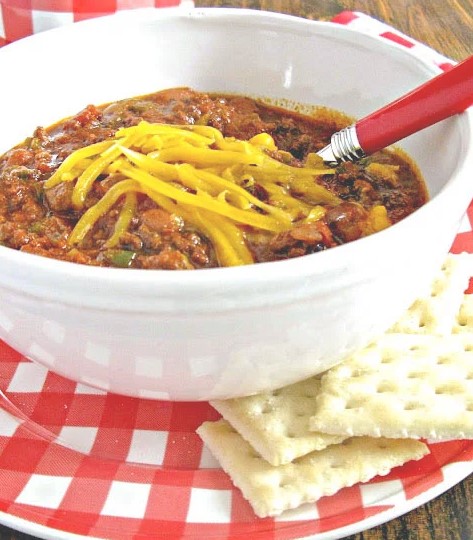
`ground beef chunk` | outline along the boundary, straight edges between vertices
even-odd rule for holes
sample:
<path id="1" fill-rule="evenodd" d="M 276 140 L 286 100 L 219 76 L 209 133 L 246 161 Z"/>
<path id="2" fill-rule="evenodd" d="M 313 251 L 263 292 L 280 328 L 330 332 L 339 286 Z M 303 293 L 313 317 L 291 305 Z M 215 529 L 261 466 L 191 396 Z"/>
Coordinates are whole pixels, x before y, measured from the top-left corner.
<path id="1" fill-rule="evenodd" d="M 63 182 L 45 191 L 45 197 L 48 205 L 51 210 L 57 212 L 61 213 L 69 211 L 73 208 L 72 203 L 72 195 L 74 186 L 72 182 Z"/>
<path id="2" fill-rule="evenodd" d="M 321 220 L 313 223 L 308 223 L 295 227 L 291 230 L 280 233 L 273 238 L 269 243 L 269 248 L 276 258 L 292 258 L 324 250 L 334 245 L 333 239 L 325 224 Z"/>
<path id="3" fill-rule="evenodd" d="M 346 243 L 360 238 L 363 234 L 366 227 L 367 216 L 367 212 L 363 207 L 358 204 L 349 202 L 344 202 L 339 205 L 329 210 L 326 215 L 326 220 L 333 234 L 340 243 Z"/>

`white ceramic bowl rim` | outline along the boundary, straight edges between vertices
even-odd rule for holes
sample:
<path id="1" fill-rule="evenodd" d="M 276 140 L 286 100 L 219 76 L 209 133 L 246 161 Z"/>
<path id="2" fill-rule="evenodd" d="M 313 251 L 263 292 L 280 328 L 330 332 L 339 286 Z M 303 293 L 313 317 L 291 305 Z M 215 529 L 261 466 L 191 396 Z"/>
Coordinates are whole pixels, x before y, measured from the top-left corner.
<path id="1" fill-rule="evenodd" d="M 83 304 L 96 307 L 105 305 L 101 293 L 108 297 L 107 309 L 115 309 L 118 305 L 122 310 L 141 311 L 155 310 L 160 302 L 172 302 L 176 288 L 180 291 L 179 298 L 187 297 L 182 309 L 215 310 L 215 298 L 221 296 L 224 300 L 229 290 L 231 296 L 240 289 L 239 308 L 264 304 L 270 291 L 278 290 L 278 302 L 292 302 L 297 294 L 303 294 L 303 288 L 295 290 L 292 284 L 295 278 L 303 281 L 305 276 L 324 275 L 328 272 L 340 272 L 340 258 L 350 262 L 375 248 L 381 233 L 387 242 L 395 239 L 395 230 L 401 227 L 415 228 L 422 215 L 428 212 L 440 216 L 445 200 L 458 200 L 458 190 L 465 189 L 458 180 L 463 169 L 473 166 L 472 134 L 473 116 L 470 110 L 455 119 L 456 127 L 460 130 L 464 146 L 459 153 L 465 158 L 459 163 L 453 179 L 446 184 L 441 193 L 407 218 L 385 231 L 326 251 L 294 259 L 239 267 L 184 271 L 120 269 L 85 266 L 24 253 L 0 246 L 0 259 L 5 269 L 11 267 L 11 279 L 6 287 L 15 290 L 21 290 L 33 296 L 44 296 L 44 287 L 47 282 L 53 285 L 49 300 L 76 303 L 76 293 L 68 295 L 73 282 L 75 290 L 83 290 Z M 290 31 L 323 31 L 335 23 L 308 20 L 285 14 L 246 9 L 214 8 L 185 8 L 150 9 L 145 8 L 128 11 L 105 17 L 109 24 L 129 24 L 134 19 L 170 20 L 182 17 L 192 19 L 198 24 L 200 19 L 230 20 L 242 23 L 258 20 L 259 24 L 275 25 Z M 407 49 L 380 37 L 368 35 L 336 24 L 340 36 L 354 34 L 379 48 L 396 49 L 433 76 L 439 73 L 439 69 L 415 55 Z M 67 34 L 103 24 L 104 16 L 34 35 L 12 44 L 0 51 L 0 57 L 19 47 L 40 46 L 47 33 Z M 252 283 L 252 293 L 244 297 L 244 286 Z M 233 309 L 235 304 L 222 302 L 221 309 Z M 23 268 L 26 273 L 18 272 L 17 268 Z M 205 297 L 211 298 L 207 307 Z"/>

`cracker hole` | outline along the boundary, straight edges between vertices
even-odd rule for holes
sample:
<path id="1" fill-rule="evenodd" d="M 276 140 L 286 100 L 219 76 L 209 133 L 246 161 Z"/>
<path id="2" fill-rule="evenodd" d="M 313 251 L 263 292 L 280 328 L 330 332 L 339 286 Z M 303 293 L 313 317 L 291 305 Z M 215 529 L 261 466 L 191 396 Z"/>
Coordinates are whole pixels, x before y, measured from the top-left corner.
<path id="1" fill-rule="evenodd" d="M 473 344 L 465 344 L 464 349 L 465 352 L 469 352 L 473 351 Z"/>
<path id="2" fill-rule="evenodd" d="M 411 401 L 406 403 L 405 403 L 403 408 L 404 408 L 405 411 L 413 411 L 421 409 L 424 407 L 424 404 L 419 402 Z"/>
<path id="3" fill-rule="evenodd" d="M 361 368 L 356 368 L 352 370 L 351 371 L 349 375 L 352 378 L 358 378 L 363 376 L 366 374 L 366 370 Z"/>
<path id="4" fill-rule="evenodd" d="M 461 327 L 466 327 L 468 323 L 467 324 L 467 319 L 466 319 L 463 317 L 459 316 L 457 319 L 457 324 Z"/>
<path id="5" fill-rule="evenodd" d="M 387 355 L 383 355 L 381 359 L 381 364 L 389 364 L 393 362 L 394 358 L 392 356 L 385 354 Z"/>
<path id="6" fill-rule="evenodd" d="M 316 397 L 317 393 L 316 392 L 310 393 L 312 392 L 307 392 L 302 396 L 306 399 L 311 401 Z"/>
<path id="7" fill-rule="evenodd" d="M 473 380 L 473 372 L 469 372 L 466 376 L 466 380 Z"/>
<path id="8" fill-rule="evenodd" d="M 397 388 L 397 386 L 391 382 L 386 382 L 386 381 L 381 383 L 377 386 L 376 391 L 377 393 L 381 393 L 396 392 Z"/>
<path id="9" fill-rule="evenodd" d="M 345 409 L 348 410 L 356 409 L 361 407 L 362 406 L 362 402 L 360 400 L 354 399 L 350 399 L 352 400 L 347 401 L 345 405 Z"/>
<path id="10" fill-rule="evenodd" d="M 436 360 L 437 365 L 445 365 L 450 364 L 452 363 L 452 359 L 448 356 L 439 356 Z"/>
<path id="11" fill-rule="evenodd" d="M 473 412 L 473 402 L 470 402 L 466 404 L 465 409 L 468 412 Z"/>
<path id="12" fill-rule="evenodd" d="M 425 377 L 425 373 L 423 372 L 418 371 L 408 372 L 407 377 L 409 379 L 422 379 Z"/>
<path id="13" fill-rule="evenodd" d="M 262 407 L 260 413 L 261 414 L 268 414 L 272 413 L 274 409 L 270 403 L 265 403 Z"/>
<path id="14" fill-rule="evenodd" d="M 291 480 L 286 478 L 282 478 L 279 483 L 279 487 L 282 489 L 286 488 L 292 485 L 292 484 Z"/>
<path id="15" fill-rule="evenodd" d="M 462 385 L 459 383 L 453 382 L 455 383 L 449 383 L 439 386 L 435 388 L 435 394 L 440 395 L 455 395 L 461 393 L 463 393 L 464 389 Z"/>

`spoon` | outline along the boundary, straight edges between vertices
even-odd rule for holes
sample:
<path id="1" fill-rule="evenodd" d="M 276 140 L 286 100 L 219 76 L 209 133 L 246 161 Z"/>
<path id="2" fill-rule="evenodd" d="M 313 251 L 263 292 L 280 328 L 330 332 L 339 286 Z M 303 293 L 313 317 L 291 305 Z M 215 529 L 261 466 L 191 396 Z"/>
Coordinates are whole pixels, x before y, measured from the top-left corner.
<path id="1" fill-rule="evenodd" d="M 334 165 L 344 161 L 356 161 L 425 128 L 463 111 L 473 104 L 473 56 L 445 72 L 439 75 L 382 108 L 372 113 L 350 126 L 339 131 L 332 135 L 330 144 L 317 153 L 324 161 Z"/>

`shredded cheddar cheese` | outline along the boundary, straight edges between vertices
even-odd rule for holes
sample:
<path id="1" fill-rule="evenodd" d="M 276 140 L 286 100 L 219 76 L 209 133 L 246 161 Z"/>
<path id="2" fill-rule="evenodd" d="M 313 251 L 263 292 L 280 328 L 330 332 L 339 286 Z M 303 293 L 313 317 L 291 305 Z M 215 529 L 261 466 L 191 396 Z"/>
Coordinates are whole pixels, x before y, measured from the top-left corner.
<path id="1" fill-rule="evenodd" d="M 129 227 L 137 207 L 137 194 L 142 194 L 150 198 L 167 211 L 180 215 L 187 223 L 204 233 L 213 244 L 220 264 L 225 266 L 251 264 L 253 258 L 245 243 L 241 225 L 275 233 L 289 230 L 297 222 L 310 222 L 322 218 L 325 212 L 323 204 L 336 205 L 341 201 L 336 195 L 317 183 L 316 176 L 333 174 L 335 170 L 319 166 L 295 167 L 277 160 L 271 154 L 278 151 L 273 139 L 268 133 L 260 133 L 248 141 L 224 137 L 220 131 L 210 126 L 153 124 L 142 121 L 138 125 L 119 129 L 114 138 L 79 149 L 67 157 L 45 184 L 45 190 L 64 182 L 75 182 L 72 194 L 72 203 L 77 210 L 85 210 L 69 237 L 69 243 L 73 246 L 81 243 L 97 221 L 117 204 L 121 204 L 113 235 L 105 242 L 105 247 L 115 247 Z M 99 176 L 105 175 L 113 179 L 111 186 L 99 201 L 88 207 L 87 198 Z M 251 193 L 251 187 L 258 183 L 268 192 L 269 201 L 262 201 Z M 384 216 L 378 210 L 373 217 L 373 226 L 384 226 Z M 293 197 L 293 193 L 302 194 L 302 198 Z"/>

